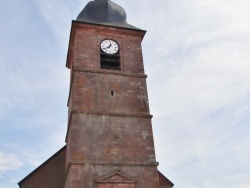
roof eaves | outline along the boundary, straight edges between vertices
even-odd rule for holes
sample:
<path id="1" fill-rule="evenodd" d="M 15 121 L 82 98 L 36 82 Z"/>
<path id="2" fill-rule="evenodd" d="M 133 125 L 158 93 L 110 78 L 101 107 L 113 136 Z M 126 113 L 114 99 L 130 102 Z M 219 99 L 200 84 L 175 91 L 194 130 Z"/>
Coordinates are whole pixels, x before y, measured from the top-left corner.
<path id="1" fill-rule="evenodd" d="M 66 145 L 63 147 L 57 152 L 48 159 L 34 170 L 24 178 L 18 183 L 19 186 L 26 180 L 31 176 L 34 174 L 40 169 L 44 166 L 51 160 L 54 158 L 60 153 L 66 149 Z"/>
<path id="2" fill-rule="evenodd" d="M 160 176 L 170 184 L 172 188 L 174 185 L 174 183 L 173 183 L 165 176 L 159 171 L 158 172 L 159 176 Z"/>

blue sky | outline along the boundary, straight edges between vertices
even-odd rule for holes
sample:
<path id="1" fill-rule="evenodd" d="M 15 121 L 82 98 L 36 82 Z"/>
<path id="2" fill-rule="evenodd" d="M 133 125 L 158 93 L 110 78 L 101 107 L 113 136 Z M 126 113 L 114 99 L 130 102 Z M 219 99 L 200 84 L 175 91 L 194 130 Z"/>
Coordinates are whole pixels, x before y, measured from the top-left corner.
<path id="1" fill-rule="evenodd" d="M 129 23 L 147 31 L 143 44 L 145 70 L 148 76 L 147 81 L 151 114 L 155 115 L 153 121 L 154 135 L 157 159 L 160 163 L 159 168 L 166 176 L 174 182 L 176 188 L 219 188 L 223 187 L 232 188 L 250 188 L 250 116 L 250 27 L 249 16 L 250 2 L 246 0 L 213 0 L 207 1 L 189 0 L 158 0 L 152 1 L 126 0 L 113 0 L 126 10 Z M 88 1 L 84 0 L 61 1 L 51 0 L 31 0 L 25 1 L 9 0 L 0 2 L 0 118 L 0 188 L 16 187 L 18 182 L 57 151 L 63 146 L 66 132 L 67 112 L 67 101 L 69 85 L 69 72 L 65 66 L 71 23 L 77 16 Z"/>

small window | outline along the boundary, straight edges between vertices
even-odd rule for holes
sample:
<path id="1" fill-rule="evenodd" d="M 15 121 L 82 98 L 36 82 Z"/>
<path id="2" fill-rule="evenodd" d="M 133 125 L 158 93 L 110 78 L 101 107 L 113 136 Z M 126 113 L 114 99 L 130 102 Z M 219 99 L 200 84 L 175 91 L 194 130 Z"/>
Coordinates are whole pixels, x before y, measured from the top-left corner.
<path id="1" fill-rule="evenodd" d="M 106 54 L 101 52 L 100 55 L 101 64 L 101 68 L 106 69 L 111 69 L 120 70 L 120 55 L 118 54 L 111 54 L 113 55 Z"/>

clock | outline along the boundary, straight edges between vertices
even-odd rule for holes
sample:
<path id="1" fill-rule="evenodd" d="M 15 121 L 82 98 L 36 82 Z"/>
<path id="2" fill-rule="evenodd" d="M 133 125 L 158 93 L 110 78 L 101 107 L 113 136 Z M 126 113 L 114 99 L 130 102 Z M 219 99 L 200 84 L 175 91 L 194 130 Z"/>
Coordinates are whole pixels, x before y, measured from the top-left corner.
<path id="1" fill-rule="evenodd" d="M 115 42 L 115 41 L 108 39 L 106 39 L 102 41 L 101 44 L 101 50 L 106 53 L 109 54 L 114 54 L 118 52 L 119 48 L 118 43 Z"/>

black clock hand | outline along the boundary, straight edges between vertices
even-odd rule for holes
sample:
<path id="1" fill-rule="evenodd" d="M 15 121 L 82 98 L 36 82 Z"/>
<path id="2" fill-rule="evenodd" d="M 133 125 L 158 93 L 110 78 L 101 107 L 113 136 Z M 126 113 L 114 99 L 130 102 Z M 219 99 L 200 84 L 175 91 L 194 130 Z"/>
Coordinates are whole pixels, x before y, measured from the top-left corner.
<path id="1" fill-rule="evenodd" d="M 113 45 L 111 44 L 107 47 L 102 49 L 106 49 L 111 47 Z"/>

